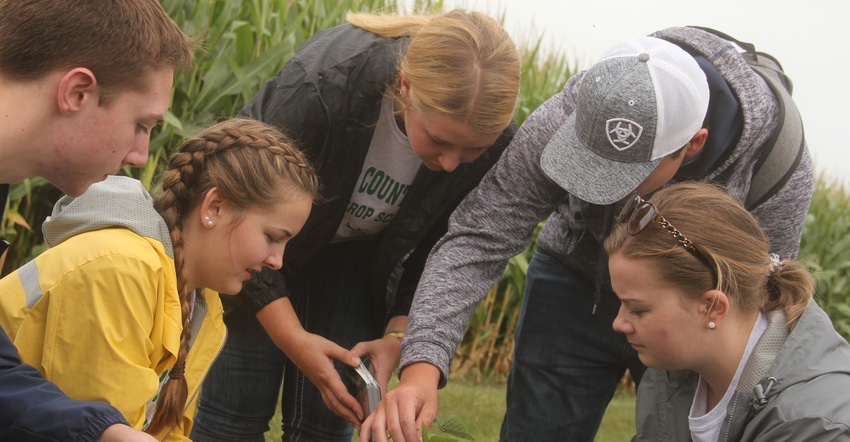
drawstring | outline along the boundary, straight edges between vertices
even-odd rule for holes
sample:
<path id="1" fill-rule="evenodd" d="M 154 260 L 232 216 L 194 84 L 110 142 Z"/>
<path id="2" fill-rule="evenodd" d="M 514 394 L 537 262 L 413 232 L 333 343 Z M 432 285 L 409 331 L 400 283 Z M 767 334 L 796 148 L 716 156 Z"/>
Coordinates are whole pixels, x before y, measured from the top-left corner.
<path id="1" fill-rule="evenodd" d="M 767 386 L 763 388 L 762 384 L 756 384 L 754 388 L 753 388 L 757 403 L 761 406 L 767 405 L 767 400 L 766 396 L 770 391 L 777 381 L 774 377 L 769 377 L 767 380 Z"/>
<path id="2" fill-rule="evenodd" d="M 602 245 L 599 250 L 595 283 L 595 287 L 593 300 L 592 315 L 595 315 L 598 306 L 601 301 L 602 293 L 602 289 L 605 279 L 608 274 L 608 256 Z M 604 241 L 610 233 L 613 228 L 614 221 L 613 217 L 614 204 L 605 206 L 603 221 L 605 220 L 601 242 L 604 244 Z"/>
<path id="3" fill-rule="evenodd" d="M 602 286 L 607 275 L 608 271 L 608 258 L 607 254 L 603 248 L 600 248 L 599 256 L 597 264 L 597 268 L 593 301 L 592 315 L 595 315 L 598 305 L 601 301 L 602 291 Z"/>

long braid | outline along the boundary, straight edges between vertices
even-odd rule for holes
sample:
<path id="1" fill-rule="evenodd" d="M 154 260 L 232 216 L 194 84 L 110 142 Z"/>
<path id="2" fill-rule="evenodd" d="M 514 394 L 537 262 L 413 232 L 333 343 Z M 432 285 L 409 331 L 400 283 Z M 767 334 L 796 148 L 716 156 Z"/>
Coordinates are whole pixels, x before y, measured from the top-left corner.
<path id="1" fill-rule="evenodd" d="M 183 149 L 197 140 L 188 140 L 177 154 L 171 157 L 168 171 L 163 179 L 161 196 L 155 200 L 155 206 L 169 227 L 173 249 L 183 327 L 181 333 L 179 349 L 176 362 L 169 372 L 169 378 L 161 389 L 154 416 L 146 429 L 149 434 L 157 434 L 166 428 L 179 425 L 188 396 L 188 386 L 183 374 L 191 337 L 189 289 L 185 284 L 186 276 L 184 253 L 184 245 L 182 236 L 183 224 L 183 216 L 189 211 L 196 174 L 203 168 L 203 155 L 196 152 L 185 152 Z"/>
<path id="2" fill-rule="evenodd" d="M 184 220 L 196 205 L 200 203 L 208 191 L 214 187 L 243 214 L 251 206 L 269 206 L 280 199 L 280 187 L 289 187 L 291 192 L 305 193 L 316 199 L 319 191 L 318 177 L 304 155 L 281 133 L 272 127 L 257 121 L 245 119 L 231 119 L 213 126 L 183 144 L 178 151 L 170 157 L 168 169 L 162 180 L 161 191 L 155 200 L 155 207 L 170 228 L 183 323 L 177 360 L 161 390 L 155 413 L 146 431 L 154 435 L 166 428 L 179 425 L 188 396 L 188 386 L 183 374 L 191 340 L 190 313 L 190 288 L 185 285 L 187 280 L 182 232 Z"/>

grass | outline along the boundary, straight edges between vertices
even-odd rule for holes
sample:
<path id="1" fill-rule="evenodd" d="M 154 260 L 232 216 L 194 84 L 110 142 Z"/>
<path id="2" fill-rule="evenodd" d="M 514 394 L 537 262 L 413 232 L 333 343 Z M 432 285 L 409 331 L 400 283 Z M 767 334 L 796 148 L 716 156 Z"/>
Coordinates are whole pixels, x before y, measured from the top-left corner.
<path id="1" fill-rule="evenodd" d="M 447 418 L 452 415 L 457 415 L 477 442 L 498 442 L 501 423 L 505 410 L 505 384 L 497 382 L 475 382 L 467 380 L 454 380 L 449 383 L 447 387 L 439 391 L 440 408 L 438 415 L 442 418 Z M 630 392 L 618 392 L 609 406 L 596 439 L 597 442 L 629 441 L 634 434 L 634 413 L 635 395 Z M 267 442 L 280 441 L 281 436 L 279 408 L 271 424 L 271 430 L 265 434 Z M 440 434 L 432 425 L 431 435 Z M 391 388 L 395 385 L 391 382 Z"/>

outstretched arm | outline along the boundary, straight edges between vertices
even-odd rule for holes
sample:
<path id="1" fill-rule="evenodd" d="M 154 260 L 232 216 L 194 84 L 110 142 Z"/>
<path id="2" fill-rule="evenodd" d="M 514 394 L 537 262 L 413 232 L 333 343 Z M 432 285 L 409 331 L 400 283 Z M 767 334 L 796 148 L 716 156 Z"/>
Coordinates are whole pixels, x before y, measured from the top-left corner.
<path id="1" fill-rule="evenodd" d="M 306 331 L 300 322 L 289 299 L 285 297 L 271 302 L 257 312 L 256 316 L 273 341 L 319 390 L 328 408 L 354 425 L 359 427 L 364 415 L 357 400 L 349 394 L 345 385 L 333 365 L 335 359 L 352 367 L 357 367 L 361 359 L 352 352 L 323 337 Z"/>

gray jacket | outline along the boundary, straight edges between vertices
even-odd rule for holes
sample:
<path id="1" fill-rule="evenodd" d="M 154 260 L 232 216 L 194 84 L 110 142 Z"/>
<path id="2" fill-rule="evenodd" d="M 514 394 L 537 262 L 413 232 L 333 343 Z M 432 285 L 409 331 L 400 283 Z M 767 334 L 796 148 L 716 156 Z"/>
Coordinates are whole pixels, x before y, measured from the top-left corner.
<path id="1" fill-rule="evenodd" d="M 721 441 L 850 441 L 850 345 L 836 333 L 828 315 L 813 301 L 801 317 L 793 331 L 789 335 L 785 325 L 785 315 L 780 312 L 773 312 L 767 329 L 757 344 L 742 373 L 741 380 L 727 409 L 728 414 L 721 431 Z M 638 392 L 636 414 L 637 434 L 632 441 L 691 441 L 688 418 L 699 376 L 689 371 L 670 372 L 649 368 L 643 376 Z"/>
<path id="2" fill-rule="evenodd" d="M 603 241 L 616 215 L 617 207 L 591 205 L 572 196 L 548 178 L 540 167 L 541 152 L 553 135 L 576 107 L 577 93 L 584 73 L 579 73 L 568 81 L 563 91 L 545 102 L 523 123 L 506 151 L 474 191 L 470 193 L 452 215 L 448 231 L 432 250 L 417 289 L 402 350 L 401 368 L 415 362 L 428 362 L 439 368 L 442 375 L 440 386 L 444 385 L 453 353 L 462 338 L 467 322 L 475 307 L 502 275 L 509 259 L 528 247 L 534 227 L 549 218 L 538 238 L 538 247 L 591 281 L 595 280 Z M 740 134 L 721 159 L 691 180 L 727 182 L 729 193 L 742 201 L 747 194 L 758 150 L 776 126 L 777 103 L 767 85 L 746 63 L 730 44 L 706 32 L 690 28 L 673 28 L 657 32 L 656 36 L 675 42 L 688 42 L 690 52 L 701 55 L 710 61 L 738 99 L 743 122 Z M 770 238 L 773 250 L 785 259 L 796 257 L 803 226 L 813 190 L 813 169 L 810 154 L 805 151 L 797 169 L 781 190 L 752 211 Z M 610 283 L 606 280 L 601 290 L 611 297 Z"/>

